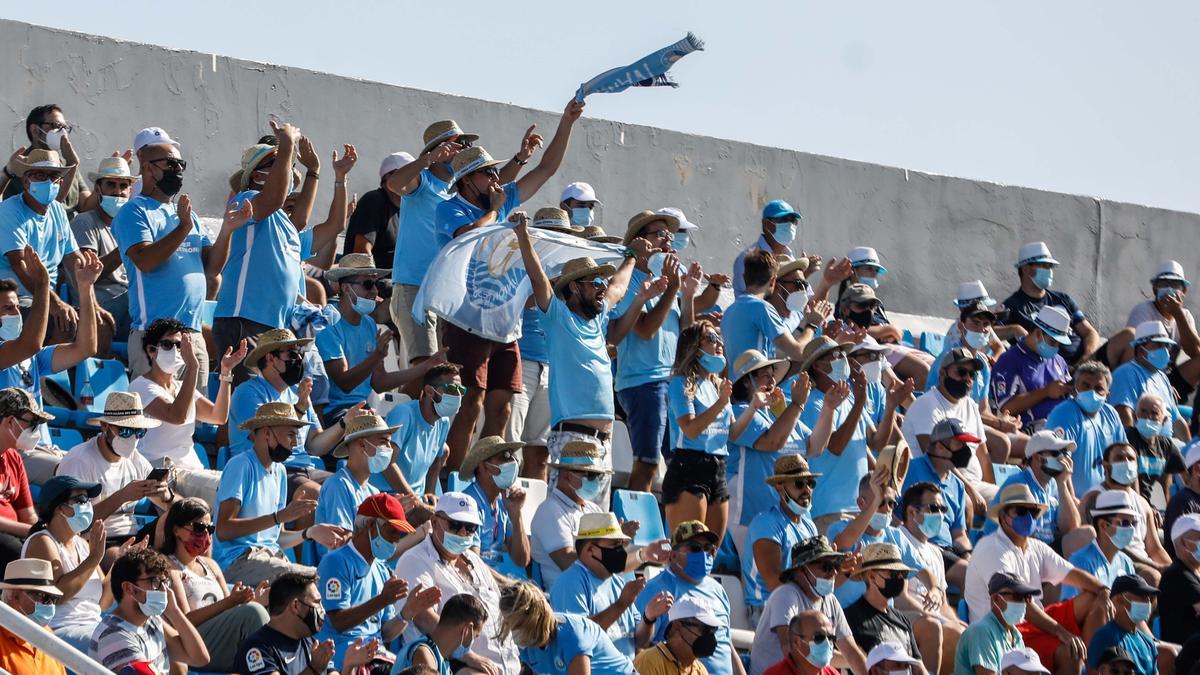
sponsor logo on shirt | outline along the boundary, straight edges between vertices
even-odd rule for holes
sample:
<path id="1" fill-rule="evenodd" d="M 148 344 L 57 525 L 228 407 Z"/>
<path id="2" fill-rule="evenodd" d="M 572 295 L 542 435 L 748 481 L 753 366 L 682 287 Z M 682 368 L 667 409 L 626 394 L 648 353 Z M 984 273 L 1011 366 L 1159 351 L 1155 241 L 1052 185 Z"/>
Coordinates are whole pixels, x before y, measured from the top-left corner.
<path id="1" fill-rule="evenodd" d="M 325 591 L 326 600 L 340 600 L 342 597 L 342 586 L 340 580 L 336 578 L 331 578 L 326 582 Z"/>
<path id="2" fill-rule="evenodd" d="M 261 652 L 258 648 L 251 648 L 246 655 L 247 670 L 254 671 L 264 668 L 264 658 Z"/>

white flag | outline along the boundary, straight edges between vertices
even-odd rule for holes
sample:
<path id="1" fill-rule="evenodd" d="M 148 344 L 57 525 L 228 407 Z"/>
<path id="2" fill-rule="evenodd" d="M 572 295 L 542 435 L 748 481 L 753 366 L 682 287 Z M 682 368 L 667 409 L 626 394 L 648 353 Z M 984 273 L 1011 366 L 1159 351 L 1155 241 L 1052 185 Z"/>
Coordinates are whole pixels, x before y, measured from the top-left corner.
<path id="1" fill-rule="evenodd" d="M 532 290 L 524 266 L 516 236 L 510 226 L 486 226 L 455 238 L 440 251 L 429 267 L 413 306 L 413 319 L 423 325 L 427 310 L 464 330 L 496 342 L 509 343 L 521 337 L 521 315 Z M 624 249 L 623 245 L 598 243 L 567 234 L 530 227 L 529 236 L 548 277 L 553 279 L 567 261 L 581 257 L 591 257 L 600 264 L 621 261 Z"/>

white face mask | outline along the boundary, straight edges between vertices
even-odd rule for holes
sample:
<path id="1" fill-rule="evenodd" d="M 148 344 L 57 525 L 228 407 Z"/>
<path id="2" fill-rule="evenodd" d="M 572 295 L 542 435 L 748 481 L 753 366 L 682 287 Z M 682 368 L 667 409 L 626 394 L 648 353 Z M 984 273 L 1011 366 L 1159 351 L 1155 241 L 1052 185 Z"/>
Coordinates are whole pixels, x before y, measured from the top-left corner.
<path id="1" fill-rule="evenodd" d="M 28 451 L 33 449 L 37 446 L 41 439 L 41 435 L 39 431 L 39 427 L 36 426 L 28 429 L 24 429 L 15 441 L 15 445 L 18 450 Z"/>
<path id="2" fill-rule="evenodd" d="M 111 446 L 114 453 L 121 457 L 126 458 L 130 457 L 133 452 L 137 449 L 139 440 L 136 436 L 131 436 L 127 438 L 123 438 L 119 435 L 114 434 L 111 441 Z"/>
<path id="3" fill-rule="evenodd" d="M 62 139 L 66 136 L 66 129 L 56 129 L 48 132 L 44 132 L 44 139 L 48 149 L 56 152 L 60 151 Z"/>
<path id="4" fill-rule="evenodd" d="M 171 374 L 176 374 L 183 364 L 182 356 L 177 348 L 165 349 L 158 347 L 155 357 L 155 362 L 158 367 L 165 372 Z"/>
<path id="5" fill-rule="evenodd" d="M 862 372 L 868 383 L 880 383 L 884 364 L 881 358 L 873 361 L 862 363 L 860 367 Z"/>
<path id="6" fill-rule="evenodd" d="M 20 336 L 23 328 L 23 322 L 22 315 L 18 314 L 0 316 L 0 338 L 6 341 L 13 340 Z"/>
<path id="7" fill-rule="evenodd" d="M 791 292 L 787 297 L 785 304 L 789 311 L 797 313 L 804 313 L 807 305 L 812 297 L 812 290 L 807 288 L 803 290 Z"/>

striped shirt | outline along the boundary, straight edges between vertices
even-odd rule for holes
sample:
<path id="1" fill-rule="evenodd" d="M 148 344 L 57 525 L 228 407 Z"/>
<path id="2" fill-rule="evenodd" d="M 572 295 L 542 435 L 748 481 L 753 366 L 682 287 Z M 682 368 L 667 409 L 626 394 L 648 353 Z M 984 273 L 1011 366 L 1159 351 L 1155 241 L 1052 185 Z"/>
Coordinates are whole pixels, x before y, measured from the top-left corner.
<path id="1" fill-rule="evenodd" d="M 136 626 L 126 621 L 114 612 L 104 616 L 93 633 L 89 646 L 88 655 L 106 667 L 115 672 L 133 661 L 148 661 L 159 675 L 166 675 L 169 670 L 169 663 L 162 617 L 151 617 L 141 626 Z"/>

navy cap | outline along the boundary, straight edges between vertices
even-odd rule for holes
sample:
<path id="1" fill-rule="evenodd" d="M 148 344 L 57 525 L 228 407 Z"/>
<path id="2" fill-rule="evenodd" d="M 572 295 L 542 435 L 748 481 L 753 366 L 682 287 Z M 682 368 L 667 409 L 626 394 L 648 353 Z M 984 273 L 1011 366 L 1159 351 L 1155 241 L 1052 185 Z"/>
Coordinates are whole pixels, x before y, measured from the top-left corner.
<path id="1" fill-rule="evenodd" d="M 783 200 L 777 199 L 770 202 L 765 206 L 762 213 L 762 217 L 766 219 L 775 219 L 790 216 L 794 216 L 798 219 L 802 217 L 801 213 L 793 208 L 790 204 Z"/>
<path id="2" fill-rule="evenodd" d="M 1005 592 L 1021 596 L 1038 596 L 1042 593 L 1040 589 L 1024 584 L 1011 574 L 1004 572 L 997 572 L 989 579 L 988 586 L 988 591 L 989 595 Z"/>
<path id="3" fill-rule="evenodd" d="M 40 515 L 57 505 L 64 496 L 75 490 L 85 490 L 89 498 L 93 499 L 99 496 L 102 488 L 101 483 L 84 481 L 72 476 L 60 475 L 52 478 L 43 484 L 38 498 L 37 509 Z"/>
<path id="4" fill-rule="evenodd" d="M 1159 595 L 1159 589 L 1149 584 L 1138 575 L 1123 575 L 1116 578 L 1113 582 L 1111 590 L 1111 594 L 1130 593 L 1142 597 L 1149 597 Z"/>
<path id="5" fill-rule="evenodd" d="M 1107 665 L 1122 661 L 1127 662 L 1136 667 L 1136 665 L 1134 661 L 1127 651 L 1120 647 L 1116 646 L 1110 646 L 1103 651 L 1099 658 L 1098 665 Z"/>

